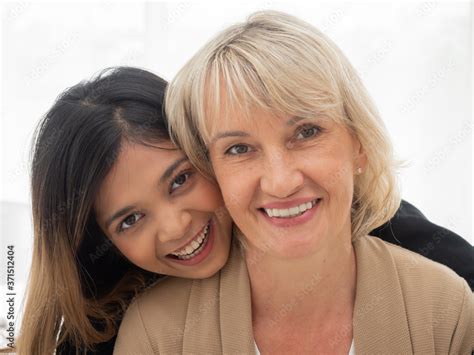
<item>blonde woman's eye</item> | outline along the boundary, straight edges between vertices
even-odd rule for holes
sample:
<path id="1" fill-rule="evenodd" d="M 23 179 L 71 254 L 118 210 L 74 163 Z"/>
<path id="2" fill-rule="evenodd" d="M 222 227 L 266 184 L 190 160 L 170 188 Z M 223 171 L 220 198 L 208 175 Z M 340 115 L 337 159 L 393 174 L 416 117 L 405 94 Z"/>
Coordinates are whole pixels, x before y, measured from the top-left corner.
<path id="1" fill-rule="evenodd" d="M 172 182 L 170 188 L 170 192 L 172 192 L 185 184 L 192 174 L 191 172 L 186 172 L 176 176 L 176 177 Z"/>
<path id="2" fill-rule="evenodd" d="M 225 154 L 228 155 L 238 155 L 247 153 L 249 151 L 249 147 L 245 145 L 241 144 L 236 144 L 238 145 L 235 145 L 226 150 Z"/>
<path id="3" fill-rule="evenodd" d="M 307 139 L 316 136 L 321 130 L 319 127 L 315 126 L 307 126 L 302 128 L 301 128 L 296 136 L 296 139 Z"/>
<path id="4" fill-rule="evenodd" d="M 118 231 L 119 233 L 131 228 L 143 217 L 143 214 L 138 212 L 136 212 L 132 214 L 127 216 L 120 224 L 118 228 Z"/>

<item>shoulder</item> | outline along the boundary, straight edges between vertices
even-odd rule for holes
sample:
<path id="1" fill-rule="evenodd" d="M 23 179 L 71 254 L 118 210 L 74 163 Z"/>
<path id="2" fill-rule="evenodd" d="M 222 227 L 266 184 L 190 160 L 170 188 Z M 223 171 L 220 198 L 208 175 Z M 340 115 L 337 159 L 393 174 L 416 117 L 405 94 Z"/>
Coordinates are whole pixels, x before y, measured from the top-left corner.
<path id="1" fill-rule="evenodd" d="M 159 281 L 159 282 L 136 297 L 133 302 L 137 304 L 141 311 L 148 313 L 149 311 L 154 312 L 160 312 L 160 310 L 174 311 L 182 308 L 182 304 L 186 302 L 189 298 L 190 293 L 194 280 L 174 277 L 165 277 L 164 279 Z"/>
<path id="2" fill-rule="evenodd" d="M 423 290 L 430 292 L 448 290 L 464 289 L 465 281 L 460 277 L 451 269 L 444 265 L 429 259 L 419 254 L 406 249 L 400 246 L 384 241 L 376 237 L 365 236 L 356 242 L 360 248 L 372 256 L 380 259 L 379 262 L 388 265 L 386 257 L 389 257 L 398 274 L 402 286 L 410 287 L 410 285 L 416 285 L 419 294 Z"/>
<path id="3" fill-rule="evenodd" d="M 445 299 L 439 296 L 449 295 L 445 301 L 453 302 L 455 294 L 463 295 L 465 290 L 467 283 L 452 270 L 446 266 L 431 260 L 421 255 L 401 247 L 382 240 L 376 237 L 372 237 L 366 236 L 358 240 L 355 245 L 355 248 L 364 253 L 376 267 L 383 269 L 390 269 L 397 274 L 402 290 L 409 297 L 413 291 L 419 299 L 423 297 L 429 298 L 431 294 L 439 300 Z"/>
<path id="4" fill-rule="evenodd" d="M 420 339 L 426 339 L 426 333 L 432 330 L 432 338 L 436 344 L 434 348 L 448 350 L 443 347 L 451 343 L 450 351 L 456 348 L 459 350 L 474 346 L 472 332 L 474 325 L 474 296 L 465 280 L 457 275 L 454 271 L 447 267 L 401 247 L 384 241 L 376 237 L 367 236 L 359 239 L 354 245 L 355 249 L 359 251 L 366 260 L 366 270 L 369 263 L 377 270 L 375 278 L 385 278 L 392 277 L 396 282 L 391 283 L 390 297 L 401 297 L 405 308 L 408 323 L 413 337 Z"/>
<path id="5" fill-rule="evenodd" d="M 139 316 L 145 326 L 156 328 L 153 323 L 160 323 L 168 327 L 185 319 L 186 313 L 186 308 L 191 292 L 195 280 L 175 277 L 166 277 L 150 288 L 143 292 L 134 299 L 126 313 L 124 320 L 126 319 L 129 313 L 136 313 L 135 318 Z M 159 320 L 154 317 L 159 315 Z"/>
<path id="6" fill-rule="evenodd" d="M 114 350 L 114 354 L 124 354 L 157 353 L 162 352 L 167 349 L 162 349 L 162 344 L 158 342 L 157 333 L 166 338 L 166 334 L 170 335 L 170 339 L 166 339 L 170 345 L 179 347 L 181 338 L 178 334 L 182 334 L 185 325 L 187 305 L 193 283 L 194 280 L 170 277 L 161 280 L 156 284 L 139 295 L 132 301 L 125 314 L 120 326 L 116 343 Z"/>
<path id="7" fill-rule="evenodd" d="M 430 221 L 414 206 L 403 200 L 399 209 L 391 220 L 371 232 L 370 235 L 378 237 L 385 241 L 399 245 L 405 248 L 423 255 L 430 259 L 443 264 L 449 267 L 468 282 L 472 290 L 474 290 L 474 250 L 470 243 L 455 233 L 441 226 L 435 224 Z"/>

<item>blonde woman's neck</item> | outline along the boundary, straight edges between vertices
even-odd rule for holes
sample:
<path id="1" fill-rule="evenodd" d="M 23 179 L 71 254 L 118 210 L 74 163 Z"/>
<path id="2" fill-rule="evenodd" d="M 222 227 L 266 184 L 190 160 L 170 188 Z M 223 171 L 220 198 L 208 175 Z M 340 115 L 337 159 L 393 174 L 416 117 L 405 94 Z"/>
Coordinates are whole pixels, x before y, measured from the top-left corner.
<path id="1" fill-rule="evenodd" d="M 261 353 L 283 354 L 288 353 L 348 353 L 353 336 L 352 327 L 356 285 L 356 262 L 354 250 L 349 235 L 342 244 L 340 239 L 335 243 L 328 243 L 320 248 L 317 254 L 307 258 L 282 260 L 263 254 L 257 263 L 252 257 L 253 252 L 251 248 L 246 249 L 246 261 L 250 278 L 252 305 L 252 320 L 254 339 Z"/>
<path id="2" fill-rule="evenodd" d="M 251 284 L 252 308 L 253 316 L 262 317 L 273 323 L 295 319 L 310 318 L 314 320 L 323 320 L 340 310 L 343 305 L 353 307 L 355 298 L 356 272 L 355 254 L 349 237 L 344 239 L 344 243 L 339 237 L 334 242 L 330 241 L 321 246 L 317 253 L 308 257 L 285 259 L 275 257 L 269 253 L 260 253 L 247 246 L 245 256 Z"/>

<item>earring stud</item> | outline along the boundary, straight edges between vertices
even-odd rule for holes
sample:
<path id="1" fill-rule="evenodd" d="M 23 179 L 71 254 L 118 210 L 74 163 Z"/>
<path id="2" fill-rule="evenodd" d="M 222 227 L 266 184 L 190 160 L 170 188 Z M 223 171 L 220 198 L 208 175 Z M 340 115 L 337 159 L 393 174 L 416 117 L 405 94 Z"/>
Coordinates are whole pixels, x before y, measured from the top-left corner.
<path id="1" fill-rule="evenodd" d="M 362 168 L 360 167 L 358 167 L 356 171 L 357 175 L 363 174 L 362 173 Z"/>

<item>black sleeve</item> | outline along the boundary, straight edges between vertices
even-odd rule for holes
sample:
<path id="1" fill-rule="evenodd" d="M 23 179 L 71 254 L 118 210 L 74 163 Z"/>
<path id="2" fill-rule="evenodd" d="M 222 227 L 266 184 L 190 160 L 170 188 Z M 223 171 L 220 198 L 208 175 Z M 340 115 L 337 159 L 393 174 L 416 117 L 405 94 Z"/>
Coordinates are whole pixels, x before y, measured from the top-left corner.
<path id="1" fill-rule="evenodd" d="M 95 345 L 94 351 L 89 350 L 85 354 L 83 349 L 76 349 L 76 347 L 69 342 L 65 342 L 60 345 L 56 350 L 56 354 L 61 355 L 76 355 L 76 350 L 80 354 L 93 355 L 97 354 L 98 355 L 112 355 L 116 339 L 116 335 L 108 341 L 101 343 Z"/>
<path id="2" fill-rule="evenodd" d="M 112 355 L 114 351 L 114 348 L 116 337 L 114 337 L 108 341 L 104 343 L 96 344 L 94 351 L 89 351 L 85 354 L 90 355 L 96 354 L 103 355 Z M 76 355 L 76 348 L 69 343 L 64 343 L 56 349 L 56 354 L 65 355 Z M 79 354 L 84 354 L 84 351 L 80 351 Z"/>
<path id="3" fill-rule="evenodd" d="M 468 242 L 458 235 L 447 229 L 430 222 L 418 209 L 406 201 L 402 201 L 401 205 L 392 219 L 385 224 L 373 230 L 370 234 L 378 237 L 388 242 L 399 245 L 449 267 L 466 280 L 474 292 L 474 248 Z"/>

